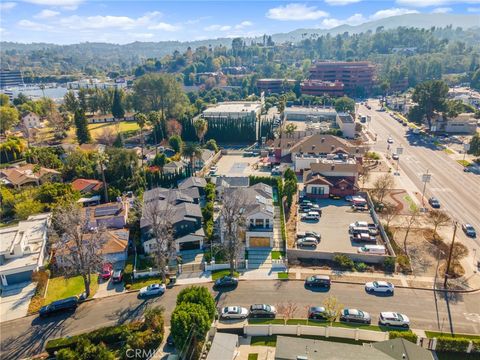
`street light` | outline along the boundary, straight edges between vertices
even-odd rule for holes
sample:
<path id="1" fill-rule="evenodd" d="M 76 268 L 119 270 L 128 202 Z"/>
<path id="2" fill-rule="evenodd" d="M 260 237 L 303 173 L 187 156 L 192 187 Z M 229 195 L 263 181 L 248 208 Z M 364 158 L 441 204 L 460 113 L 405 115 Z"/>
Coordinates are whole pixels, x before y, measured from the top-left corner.
<path id="1" fill-rule="evenodd" d="M 425 196 L 425 192 L 427 183 L 430 182 L 431 178 L 431 174 L 429 174 L 429 170 L 428 168 L 426 173 L 422 175 L 422 181 L 424 184 L 422 194 L 422 211 L 424 212 L 426 211 L 424 202 Z"/>
<path id="2" fill-rule="evenodd" d="M 445 290 L 447 287 L 447 283 L 449 270 L 451 262 L 451 258 L 452 256 L 455 238 L 456 233 L 457 229 L 457 221 L 455 221 L 454 224 L 454 231 L 450 248 L 448 259 L 445 272 L 444 287 Z"/>

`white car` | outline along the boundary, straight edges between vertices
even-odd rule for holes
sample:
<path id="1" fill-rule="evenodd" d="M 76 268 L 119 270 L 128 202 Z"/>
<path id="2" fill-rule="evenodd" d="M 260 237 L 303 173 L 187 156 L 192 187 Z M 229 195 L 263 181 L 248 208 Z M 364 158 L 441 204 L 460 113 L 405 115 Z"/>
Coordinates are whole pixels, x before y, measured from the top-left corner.
<path id="1" fill-rule="evenodd" d="M 222 319 L 243 319 L 247 318 L 249 314 L 249 310 L 246 308 L 241 307 L 237 306 L 230 306 L 222 308 L 221 315 L 220 315 Z"/>
<path id="2" fill-rule="evenodd" d="M 404 314 L 393 312 L 381 312 L 379 318 L 379 324 L 387 326 L 401 326 L 406 328 L 410 326 L 410 321 L 408 317 Z"/>
<path id="3" fill-rule="evenodd" d="M 384 281 L 375 281 L 371 282 L 367 282 L 365 285 L 365 290 L 370 293 L 381 293 L 388 294 L 390 295 L 394 293 L 394 286 L 392 283 Z"/>
<path id="4" fill-rule="evenodd" d="M 147 286 L 140 289 L 139 295 L 140 297 L 149 296 L 156 296 L 161 295 L 165 292 L 166 288 L 167 287 L 163 284 L 152 284 Z"/>
<path id="5" fill-rule="evenodd" d="M 394 141 L 390 136 L 387 140 L 387 143 L 392 144 Z"/>
<path id="6" fill-rule="evenodd" d="M 364 221 L 357 221 L 353 223 L 352 222 L 349 226 L 349 229 L 352 230 L 352 229 L 357 227 L 360 228 L 368 228 L 368 222 Z"/>

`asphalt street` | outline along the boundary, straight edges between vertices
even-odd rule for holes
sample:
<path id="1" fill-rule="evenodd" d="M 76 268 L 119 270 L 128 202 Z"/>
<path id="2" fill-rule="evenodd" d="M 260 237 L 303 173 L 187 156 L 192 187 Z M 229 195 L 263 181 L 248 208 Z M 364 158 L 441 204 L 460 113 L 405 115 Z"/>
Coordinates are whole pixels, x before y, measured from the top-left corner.
<path id="1" fill-rule="evenodd" d="M 447 299 L 441 294 L 435 295 L 433 292 L 407 289 L 396 289 L 393 297 L 376 296 L 365 293 L 363 285 L 357 285 L 334 283 L 329 293 L 306 291 L 302 281 L 241 281 L 237 289 L 227 292 L 213 292 L 219 307 L 230 305 L 248 306 L 254 303 L 266 303 L 276 305 L 290 301 L 297 304 L 297 317 L 306 317 L 306 307 L 314 305 L 321 305 L 324 298 L 330 295 L 336 296 L 345 307 L 355 307 L 371 313 L 374 324 L 378 319 L 378 312 L 383 311 L 397 311 L 407 314 L 411 319 L 413 328 L 473 333 L 480 333 L 480 294 L 450 295 Z M 41 352 L 47 340 L 63 336 L 79 334 L 99 327 L 123 323 L 141 317 L 147 306 L 163 306 L 166 312 L 165 317 L 168 324 L 178 293 L 183 287 L 178 285 L 172 289 L 167 290 L 166 294 L 158 298 L 143 300 L 137 298 L 137 293 L 129 293 L 91 301 L 81 305 L 74 314 L 41 319 L 35 315 L 0 324 L 0 359 L 20 359 Z M 207 285 L 211 290 L 211 283 Z"/>
<path id="2" fill-rule="evenodd" d="M 386 112 L 378 112 L 378 103 L 371 101 L 372 109 L 368 109 L 360 105 L 360 113 L 371 116 L 370 129 L 377 134 L 377 141 L 372 149 L 387 153 L 387 140 L 389 136 L 395 141 L 391 146 L 390 151 L 395 152 L 398 147 L 403 147 L 403 153 L 400 157 L 400 172 L 405 174 L 416 187 L 415 191 L 422 192 L 423 188 L 422 175 L 428 170 L 431 175 L 431 181 L 427 185 L 425 193 L 426 198 L 433 196 L 438 198 L 443 209 L 447 211 L 453 219 L 457 220 L 459 224 L 470 223 L 480 232 L 480 176 L 472 173 L 464 173 L 463 167 L 442 150 L 437 148 L 430 139 L 408 132 L 409 127 L 404 127 Z M 472 248 L 480 248 L 480 237 L 469 239 L 460 230 L 456 233 L 464 243 Z"/>

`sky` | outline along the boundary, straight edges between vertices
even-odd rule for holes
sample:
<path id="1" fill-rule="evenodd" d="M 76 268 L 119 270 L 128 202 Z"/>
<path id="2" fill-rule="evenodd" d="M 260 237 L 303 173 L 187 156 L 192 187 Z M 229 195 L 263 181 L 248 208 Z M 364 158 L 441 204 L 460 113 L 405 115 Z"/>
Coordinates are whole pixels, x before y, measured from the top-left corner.
<path id="1" fill-rule="evenodd" d="M 248 0 L 239 1 L 229 0 L 200 1 L 168 0 L 133 1 L 95 0 L 30 0 L 8 1 L 0 0 L 0 40 L 26 43 L 43 42 L 62 44 L 70 44 L 84 42 L 104 42 L 122 44 L 138 41 L 160 41 L 171 40 L 186 41 L 228 37 L 252 37 L 267 34 L 282 33 L 301 28 L 315 28 L 328 29 L 344 24 L 355 25 L 391 16 L 412 13 L 431 13 L 480 14 L 480 0 L 325 0 L 298 2 L 285 0 L 268 1 Z"/>

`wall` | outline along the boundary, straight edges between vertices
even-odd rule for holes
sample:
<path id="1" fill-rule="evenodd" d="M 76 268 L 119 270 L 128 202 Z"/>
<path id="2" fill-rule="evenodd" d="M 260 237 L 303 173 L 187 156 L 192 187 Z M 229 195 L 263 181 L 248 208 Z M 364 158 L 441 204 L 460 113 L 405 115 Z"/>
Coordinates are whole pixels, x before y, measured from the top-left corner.
<path id="1" fill-rule="evenodd" d="M 205 271 L 209 271 L 220 270 L 228 269 L 230 268 L 230 264 L 228 263 L 215 263 L 215 261 L 213 261 L 209 263 L 204 263 L 205 269 Z"/>
<path id="2" fill-rule="evenodd" d="M 304 335 L 315 336 L 336 337 L 369 341 L 381 341 L 388 340 L 389 335 L 388 332 L 384 332 L 368 330 L 349 328 L 322 326 L 294 325 L 278 325 L 271 324 L 267 325 L 244 325 L 244 335 L 253 336 L 287 335 L 293 335 L 300 336 Z"/>
<path id="3" fill-rule="evenodd" d="M 316 251 L 297 249 L 293 249 L 289 248 L 287 251 L 287 257 L 289 261 L 301 260 L 302 259 L 333 260 L 334 256 L 342 254 L 346 255 L 354 261 L 358 262 L 362 262 L 372 264 L 383 264 L 388 255 L 374 255 L 366 254 L 346 253 L 332 252 Z"/>

